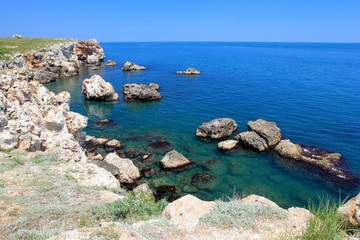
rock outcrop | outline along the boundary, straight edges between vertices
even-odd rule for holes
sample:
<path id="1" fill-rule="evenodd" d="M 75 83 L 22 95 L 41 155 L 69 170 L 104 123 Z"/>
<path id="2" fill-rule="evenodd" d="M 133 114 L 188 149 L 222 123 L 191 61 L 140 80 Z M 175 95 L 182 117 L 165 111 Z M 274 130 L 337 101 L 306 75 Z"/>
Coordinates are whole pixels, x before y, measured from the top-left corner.
<path id="1" fill-rule="evenodd" d="M 142 184 L 133 189 L 133 191 L 136 197 L 143 198 L 154 198 L 154 195 L 152 191 L 149 186 L 145 183 Z"/>
<path id="2" fill-rule="evenodd" d="M 124 65 L 122 66 L 121 70 L 126 71 L 137 71 L 143 70 L 147 69 L 143 66 L 140 66 L 132 62 L 126 61 Z"/>
<path id="3" fill-rule="evenodd" d="M 360 226 L 360 194 L 358 194 L 358 195 L 352 198 L 347 202 L 339 208 L 339 213 L 341 217 L 342 217 L 353 225 L 353 226 L 358 227 Z"/>
<path id="4" fill-rule="evenodd" d="M 255 132 L 247 131 L 248 132 L 243 132 L 236 136 L 236 139 L 245 147 L 250 149 L 254 151 L 258 151 L 259 152 L 264 151 L 268 149 L 268 144 L 267 146 L 266 140 L 261 137 L 256 133 Z"/>
<path id="5" fill-rule="evenodd" d="M 110 153 L 105 157 L 104 162 L 105 162 L 112 165 L 117 168 L 119 181 L 124 184 L 133 184 L 136 180 L 140 178 L 140 174 L 139 170 L 133 163 L 130 159 L 125 158 L 121 158 L 117 155 L 114 153 Z"/>
<path id="6" fill-rule="evenodd" d="M 161 96 L 159 92 L 153 87 L 141 84 L 125 84 L 123 87 L 124 99 L 127 101 L 149 101 L 160 100 Z"/>
<path id="7" fill-rule="evenodd" d="M 266 140 L 267 146 L 271 147 L 275 146 L 281 139 L 281 134 L 280 130 L 274 122 L 269 122 L 262 119 L 259 119 L 255 121 L 249 121 L 248 124 L 248 130 L 256 133 L 261 137 Z"/>
<path id="8" fill-rule="evenodd" d="M 39 81 L 40 83 L 44 83 L 54 81 L 59 78 L 70 77 L 68 76 L 76 75 L 80 66 L 84 64 L 97 64 L 104 60 L 104 51 L 95 39 L 91 40 L 85 41 L 77 41 L 73 40 L 66 43 L 57 44 L 49 47 L 24 53 L 18 53 L 13 55 L 10 60 L 4 61 L 0 61 L 0 69 L 4 69 L 16 75 L 16 79 L 21 80 L 29 80 Z"/>
<path id="9" fill-rule="evenodd" d="M 85 96 L 86 100 L 105 101 L 115 101 L 118 99 L 118 95 L 115 91 L 113 87 L 109 82 L 105 82 L 105 81 L 102 77 L 98 75 L 94 75 L 89 79 L 85 79 L 83 82 L 82 87 L 82 91 Z"/>
<path id="10" fill-rule="evenodd" d="M 24 80 L 17 80 L 17 76 L 9 75 L 0 75 L 0 95 L 2 103 L 1 112 L 2 120 L 0 136 L 1 139 L 0 150 L 15 148 L 31 151 L 44 151 L 49 154 L 53 154 L 61 160 L 70 161 L 87 161 L 86 157 L 79 143 L 84 137 L 83 129 L 87 124 L 87 118 L 69 110 L 70 98 L 70 94 L 66 92 L 62 92 L 56 95 L 37 82 L 28 82 Z"/>
<path id="11" fill-rule="evenodd" d="M 191 164 L 191 161 L 190 161 L 184 156 L 180 153 L 175 150 L 172 150 L 166 154 L 160 162 L 162 166 L 166 169 L 174 169 L 186 166 L 187 165 Z"/>
<path id="12" fill-rule="evenodd" d="M 224 138 L 229 136 L 235 131 L 236 131 L 238 126 L 234 120 L 230 118 L 218 118 L 204 123 L 196 129 L 196 136 L 202 138 L 206 138 L 219 139 Z"/>
<path id="13" fill-rule="evenodd" d="M 337 153 L 330 152 L 320 148 L 295 144 L 288 140 L 281 140 L 279 144 L 275 147 L 274 151 L 280 156 L 285 158 L 304 162 L 318 167 L 326 172 L 336 176 L 342 179 L 348 180 L 352 180 L 353 178 L 350 173 L 343 169 L 342 164 L 343 159 L 341 155 Z"/>
<path id="14" fill-rule="evenodd" d="M 190 67 L 188 68 L 184 71 L 177 71 L 176 74 L 192 75 L 200 75 L 200 71 Z"/>

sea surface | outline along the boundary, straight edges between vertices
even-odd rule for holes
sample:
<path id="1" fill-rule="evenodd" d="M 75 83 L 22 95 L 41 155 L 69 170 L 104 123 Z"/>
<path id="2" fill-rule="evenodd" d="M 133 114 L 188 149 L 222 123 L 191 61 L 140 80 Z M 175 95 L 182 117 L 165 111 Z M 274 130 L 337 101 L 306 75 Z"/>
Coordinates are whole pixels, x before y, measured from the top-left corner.
<path id="1" fill-rule="evenodd" d="M 163 185 L 176 186 L 176 195 L 193 194 L 204 200 L 211 200 L 239 194 L 258 194 L 269 198 L 284 207 L 293 206 L 307 206 L 310 200 L 317 202 L 321 198 L 331 197 L 337 199 L 356 195 L 360 189 L 357 183 L 345 184 L 308 166 L 279 158 L 271 152 L 257 153 L 242 149 L 226 153 L 216 150 L 217 141 L 204 142 L 195 137 L 196 128 L 204 122 L 221 117 L 233 118 L 239 125 L 238 133 L 247 130 L 247 121 L 260 118 L 276 122 L 282 132 L 283 138 L 289 138 L 292 142 L 319 147 L 342 154 L 346 161 L 348 168 L 356 177 L 360 176 L 360 44 L 310 43 L 266 43 L 206 42 L 198 43 L 180 42 L 178 43 L 100 43 L 105 50 L 106 60 L 113 59 L 118 65 L 114 67 L 101 66 L 99 70 L 91 70 L 86 67 L 81 67 L 79 75 L 68 79 L 60 79 L 54 83 L 46 84 L 48 88 L 57 93 L 65 90 L 71 93 L 71 109 L 89 117 L 89 126 L 84 130 L 90 135 L 111 137 L 120 140 L 124 147 L 121 151 L 133 151 L 136 165 L 141 169 L 153 169 L 155 174 L 149 177 L 142 177 L 141 181 L 149 183 L 153 190 Z M 120 96 L 118 102 L 110 103 L 85 101 L 81 88 L 82 81 L 97 73 L 113 85 Z M 159 162 L 166 152 L 149 148 L 148 144 L 157 141 L 167 141 L 178 151 L 196 164 L 192 167 L 179 171 L 165 171 L 160 169 Z M 127 83 L 139 83 L 148 84 L 154 82 L 160 85 L 161 101 L 145 103 L 136 102 L 128 103 L 123 100 L 122 86 Z M 147 70 L 139 72 L 122 72 L 120 68 L 127 60 L 147 67 Z M 174 71 L 183 70 L 190 66 L 200 70 L 201 76 L 176 75 Z M 117 122 L 110 126 L 102 127 L 90 126 L 101 119 L 112 119 Z M 153 158 L 145 162 L 135 154 L 153 153 Z"/>

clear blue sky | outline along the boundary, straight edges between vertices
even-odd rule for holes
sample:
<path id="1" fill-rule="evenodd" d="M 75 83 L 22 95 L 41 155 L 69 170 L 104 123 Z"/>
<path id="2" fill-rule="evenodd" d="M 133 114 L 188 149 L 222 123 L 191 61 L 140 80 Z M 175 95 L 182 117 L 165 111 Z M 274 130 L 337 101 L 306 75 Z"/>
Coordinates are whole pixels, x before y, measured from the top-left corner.
<path id="1" fill-rule="evenodd" d="M 275 41 L 298 42 L 360 42 L 360 0 L 232 0 L 136 0 L 132 1 L 114 0 L 100 1 L 88 0 L 84 1 L 68 0 L 1 0 L 0 29 L 0 36 L 10 36 L 14 34 L 21 34 L 28 37 L 59 37 L 84 39 L 95 38 L 102 42 L 107 41 Z"/>

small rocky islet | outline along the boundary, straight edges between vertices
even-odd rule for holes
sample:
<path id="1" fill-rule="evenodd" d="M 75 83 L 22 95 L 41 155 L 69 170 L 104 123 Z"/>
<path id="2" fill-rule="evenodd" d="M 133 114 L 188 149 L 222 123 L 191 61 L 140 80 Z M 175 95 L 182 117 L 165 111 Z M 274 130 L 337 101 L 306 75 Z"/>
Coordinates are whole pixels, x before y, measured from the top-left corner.
<path id="1" fill-rule="evenodd" d="M 16 56 L 15 60 L 1 64 L 1 69 L 11 69 L 10 73 L 0 75 L 0 140 L 0 150 L 20 149 L 32 152 L 40 151 L 47 154 L 53 154 L 65 162 L 81 164 L 91 164 L 91 170 L 99 179 L 93 179 L 93 184 L 98 183 L 107 186 L 124 186 L 134 190 L 135 194 L 142 192 L 152 195 L 150 188 L 141 182 L 141 178 L 153 174 L 157 174 L 155 170 L 145 168 L 140 170 L 132 159 L 120 157 L 118 151 L 123 146 L 118 139 L 99 138 L 87 135 L 83 130 L 87 125 L 87 118 L 77 113 L 70 111 L 70 96 L 66 91 L 56 95 L 45 88 L 41 83 L 52 81 L 60 77 L 75 75 L 80 65 L 97 66 L 105 57 L 102 49 L 95 39 L 65 44 L 48 49 Z M 238 127 L 235 121 L 229 118 L 219 118 L 203 124 L 196 129 L 196 136 L 200 139 L 211 139 L 219 142 L 218 149 L 226 151 L 239 151 L 246 149 L 257 152 L 271 151 L 285 159 L 303 162 L 317 167 L 341 179 L 352 179 L 352 175 L 343 168 L 343 160 L 340 154 L 326 151 L 316 147 L 311 147 L 293 143 L 287 139 L 282 139 L 281 132 L 275 123 L 260 119 L 248 122 L 248 131 L 236 135 L 234 139 L 222 141 L 234 134 Z M 194 206 L 189 202 L 195 202 L 195 206 L 201 209 L 203 205 L 214 204 L 196 199 L 189 199 L 190 194 L 177 200 L 179 196 L 178 186 L 159 185 L 154 193 L 157 199 L 164 197 L 174 202 L 165 209 L 164 214 L 172 221 L 181 220 L 184 227 L 188 224 L 185 217 L 190 217 L 189 206 Z M 190 165 L 194 163 L 172 148 L 171 144 L 163 140 L 149 144 L 149 152 L 126 154 L 140 157 L 145 160 L 152 156 L 151 149 L 163 148 L 168 151 L 158 164 L 168 171 L 172 171 Z M 118 96 L 113 87 L 97 74 L 89 79 L 85 79 L 83 85 L 83 92 L 86 100 L 105 101 L 118 101 Z M 130 84 L 123 88 L 125 101 L 146 101 L 159 100 L 161 97 L 157 90 L 159 86 L 155 84 L 145 85 Z M 195 173 L 189 181 L 190 186 L 200 189 L 207 189 L 210 184 L 217 184 L 217 177 L 210 172 Z M 344 216 L 350 219 L 351 223 L 358 226 L 360 222 L 358 216 L 360 211 L 359 194 L 342 207 L 341 211 Z M 132 63 L 126 65 L 123 71 L 130 71 L 144 70 L 145 68 Z M 92 126 L 99 127 L 114 124 L 113 120 L 104 119 Z M 108 153 L 104 156 L 96 151 L 98 147 L 104 148 Z M 191 70 L 179 74 L 198 74 Z M 196 221 L 191 223 L 196 226 L 199 217 L 191 217 Z M 1 153 L 1 158 L 8 158 L 7 154 Z M 181 210 L 180 216 L 185 216 L 179 218 L 175 212 Z M 205 207 L 204 212 L 208 211 L 210 207 Z M 115 66 L 110 61 L 108 66 Z M 269 205 L 277 204 L 266 202 Z"/>

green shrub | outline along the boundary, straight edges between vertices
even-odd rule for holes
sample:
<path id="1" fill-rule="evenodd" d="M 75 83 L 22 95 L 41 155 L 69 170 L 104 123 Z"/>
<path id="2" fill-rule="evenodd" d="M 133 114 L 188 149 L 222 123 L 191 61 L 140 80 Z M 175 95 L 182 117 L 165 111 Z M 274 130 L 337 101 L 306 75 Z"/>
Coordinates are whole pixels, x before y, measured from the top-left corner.
<path id="1" fill-rule="evenodd" d="M 112 202 L 100 207 L 96 207 L 92 209 L 92 214 L 98 219 L 108 219 L 114 221 L 123 220 L 126 222 L 133 222 L 143 220 L 148 220 L 154 216 L 160 215 L 168 203 L 164 199 L 156 202 L 154 198 L 137 198 L 132 194 L 127 197 L 123 199 Z"/>
<path id="2" fill-rule="evenodd" d="M 306 232 L 302 235 L 301 240 L 311 240 L 315 239 L 320 240 L 328 240 L 343 239 L 348 233 L 358 235 L 359 233 L 359 229 L 352 229 L 348 228 L 346 219 L 341 218 L 338 214 L 338 207 L 344 203 L 342 202 L 336 203 L 335 201 L 331 201 L 330 199 L 320 200 L 318 207 L 313 203 L 309 204 L 309 211 L 313 213 L 314 215 L 309 222 Z"/>
<path id="3" fill-rule="evenodd" d="M 5 186 L 5 182 L 4 182 L 0 180 L 0 188 L 4 188 Z"/>
<path id="4" fill-rule="evenodd" d="M 208 225 L 218 227 L 237 227 L 250 228 L 254 226 L 256 218 L 261 217 L 282 219 L 286 218 L 287 214 L 286 210 L 276 208 L 268 206 L 263 206 L 246 204 L 239 201 L 231 201 L 229 202 L 217 201 L 214 207 L 207 213 L 203 215 L 200 219 L 200 221 L 205 223 Z"/>
<path id="5" fill-rule="evenodd" d="M 16 165 L 23 165 L 26 163 L 24 161 L 17 157 L 13 157 L 15 158 L 11 158 L 11 162 L 12 160 L 15 164 Z"/>

